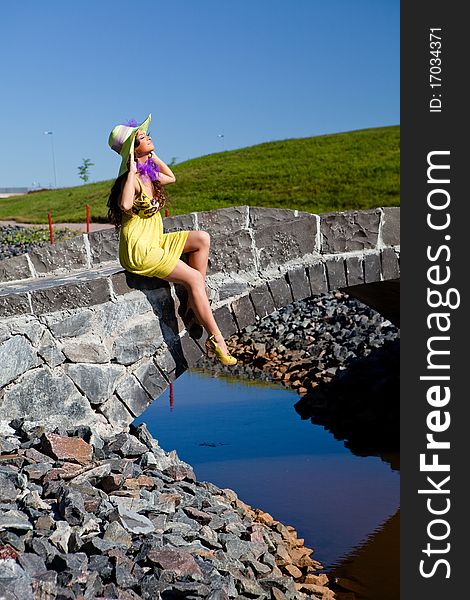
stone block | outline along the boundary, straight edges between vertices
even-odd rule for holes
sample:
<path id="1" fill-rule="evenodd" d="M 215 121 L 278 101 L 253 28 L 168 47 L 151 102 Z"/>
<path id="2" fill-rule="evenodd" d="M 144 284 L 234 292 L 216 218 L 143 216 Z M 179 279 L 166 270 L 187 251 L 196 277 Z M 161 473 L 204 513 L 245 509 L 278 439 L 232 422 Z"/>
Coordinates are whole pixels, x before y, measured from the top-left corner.
<path id="1" fill-rule="evenodd" d="M 264 283 L 252 289 L 249 294 L 257 315 L 261 318 L 263 318 L 276 310 L 272 296 L 266 283 Z"/>
<path id="2" fill-rule="evenodd" d="M 64 427 L 71 427 L 82 424 L 90 424 L 96 421 L 96 416 L 85 397 L 80 394 L 72 382 L 65 374 L 52 372 L 49 367 L 43 365 L 38 368 L 29 371 L 19 378 L 11 388 L 5 391 L 0 408 L 0 419 L 11 419 L 24 417 L 29 421 L 37 421 L 53 428 L 59 424 Z"/>
<path id="3" fill-rule="evenodd" d="M 31 310 L 27 292 L 22 294 L 0 295 L 0 318 L 4 318 L 12 316 L 17 316 L 21 314 L 31 314 Z"/>
<path id="4" fill-rule="evenodd" d="M 113 341 L 110 351 L 111 358 L 124 365 L 129 365 L 140 360 L 143 356 L 152 356 L 163 341 L 163 336 L 159 321 L 150 313 L 131 323 L 124 323 L 118 335 Z"/>
<path id="5" fill-rule="evenodd" d="M 114 393 L 118 380 L 124 376 L 126 372 L 125 367 L 119 365 L 107 364 L 103 366 L 96 364 L 65 364 L 63 368 L 66 374 L 72 379 L 79 390 L 87 397 L 91 404 L 101 404 L 108 400 Z"/>
<path id="6" fill-rule="evenodd" d="M 379 209 L 374 210 L 342 212 L 340 213 L 325 213 L 319 215 L 321 223 L 320 228 L 322 241 L 321 248 L 321 253 L 339 253 L 376 248 L 377 245 L 381 213 Z"/>
<path id="7" fill-rule="evenodd" d="M 66 357 L 59 349 L 56 341 L 53 337 L 49 330 L 45 330 L 44 332 L 38 348 L 38 353 L 41 358 L 51 367 L 55 367 L 64 362 Z"/>
<path id="8" fill-rule="evenodd" d="M 82 269 L 87 267 L 87 256 L 83 236 L 80 235 L 64 241 L 39 247 L 30 252 L 29 256 L 37 273 L 49 273 L 59 269 L 67 271 Z"/>
<path id="9" fill-rule="evenodd" d="M 44 324 L 39 321 L 38 317 L 31 315 L 23 315 L 9 322 L 9 329 L 12 335 L 18 334 L 25 335 L 31 342 L 34 346 L 38 345 L 46 328 Z"/>
<path id="10" fill-rule="evenodd" d="M 374 282 L 381 281 L 381 268 L 380 253 L 374 254 L 368 254 L 364 256 L 364 269 L 365 283 L 369 283 Z"/>
<path id="11" fill-rule="evenodd" d="M 131 322 L 136 322 L 140 319 L 155 319 L 155 316 L 146 297 L 138 293 L 132 296 L 119 298 L 117 302 L 108 302 L 92 308 L 91 310 L 92 318 L 92 328 L 94 332 L 100 335 L 104 338 L 118 334 L 121 334 L 124 328 L 131 325 Z"/>
<path id="12" fill-rule="evenodd" d="M 383 207 L 382 226 L 382 243 L 386 246 L 400 245 L 400 207 Z"/>
<path id="13" fill-rule="evenodd" d="M 20 255 L 0 260 L 0 281 L 2 282 L 26 279 L 32 277 L 28 261 L 25 253 Z"/>
<path id="14" fill-rule="evenodd" d="M 100 230 L 87 234 L 90 246 L 92 266 L 96 266 L 103 262 L 118 261 L 119 247 L 119 232 L 115 228 L 111 229 Z"/>
<path id="15" fill-rule="evenodd" d="M 194 215 L 190 214 L 182 214 L 178 215 L 165 217 L 161 220 L 163 221 L 164 232 L 179 231 L 183 230 L 184 231 L 188 230 L 190 231 L 195 229 L 195 222 Z"/>
<path id="16" fill-rule="evenodd" d="M 292 292 L 292 295 L 295 301 L 302 300 L 311 296 L 311 291 L 308 277 L 304 266 L 288 271 L 287 275 Z"/>
<path id="17" fill-rule="evenodd" d="M 124 431 L 127 430 L 128 426 L 135 418 L 129 411 L 120 399 L 114 395 L 99 407 L 99 411 L 104 415 L 111 425 L 112 425 L 118 430 Z"/>
<path id="18" fill-rule="evenodd" d="M 234 317 L 228 306 L 225 305 L 220 307 L 214 311 L 214 317 L 217 324 L 224 338 L 228 337 L 234 334 L 238 331 L 236 322 Z"/>
<path id="19" fill-rule="evenodd" d="M 69 361 L 76 363 L 78 362 L 93 363 L 108 363 L 111 357 L 106 347 L 98 336 L 91 334 L 86 334 L 86 335 L 73 338 L 65 338 L 60 348 Z"/>
<path id="20" fill-rule="evenodd" d="M 139 275 L 123 270 L 122 272 L 116 273 L 111 276 L 111 281 L 114 291 L 117 296 L 137 290 L 145 291 L 146 290 L 152 290 L 164 288 L 168 290 L 170 286 L 168 282 L 162 279 L 155 277 L 148 277 Z"/>
<path id="21" fill-rule="evenodd" d="M 309 265 L 307 269 L 310 285 L 312 295 L 317 295 L 325 293 L 328 291 L 328 284 L 326 276 L 325 267 L 323 262 L 319 262 L 312 265 Z"/>
<path id="22" fill-rule="evenodd" d="M 192 338 L 188 332 L 185 332 L 179 341 L 177 351 L 181 354 L 184 368 L 190 368 L 196 365 L 196 364 L 203 354 L 203 350 L 197 342 Z"/>
<path id="23" fill-rule="evenodd" d="M 122 295 L 134 291 L 137 287 L 131 287 L 133 281 L 130 281 L 130 273 L 124 270 L 114 274 L 110 276 L 111 284 L 112 288 L 116 296 Z"/>
<path id="24" fill-rule="evenodd" d="M 339 260 L 331 258 L 329 258 L 325 263 L 327 273 L 328 285 L 329 290 L 334 290 L 342 288 L 347 286 L 344 260 L 341 257 Z"/>
<path id="25" fill-rule="evenodd" d="M 15 335 L 0 344 L 0 362 L 1 366 L 0 375 L 0 387 L 3 387 L 15 379 L 20 375 L 33 368 L 41 364 L 36 352 L 29 341 L 22 335 Z"/>
<path id="26" fill-rule="evenodd" d="M 173 348 L 169 349 L 166 345 L 162 345 L 154 355 L 153 358 L 154 362 L 166 379 L 170 382 L 174 380 L 176 376 L 177 366 L 176 360 L 177 356 Z"/>
<path id="27" fill-rule="evenodd" d="M 34 314 L 40 314 L 60 310 L 85 307 L 106 302 L 110 300 L 110 293 L 106 279 L 98 279 L 79 283 L 65 284 L 50 288 L 35 290 L 31 292 L 31 300 Z"/>
<path id="28" fill-rule="evenodd" d="M 151 402 L 152 398 L 133 375 L 129 375 L 120 383 L 119 383 L 116 389 L 116 394 L 130 412 L 132 414 L 136 417 L 143 413 Z"/>
<path id="29" fill-rule="evenodd" d="M 346 271 L 347 285 L 352 286 L 359 285 L 364 283 L 363 258 L 358 256 L 348 257 L 345 259 L 346 267 Z"/>
<path id="30" fill-rule="evenodd" d="M 211 243 L 209 255 L 207 274 L 209 276 L 218 273 L 225 273 L 225 274 L 245 272 L 254 270 L 255 262 L 255 251 L 252 244 L 252 239 L 249 230 L 238 229 L 233 231 L 229 234 L 216 232 L 211 235 Z"/>
<path id="31" fill-rule="evenodd" d="M 218 236 L 233 237 L 235 233 L 242 229 L 246 228 L 248 220 L 248 206 L 244 205 L 234 207 L 222 208 L 215 210 L 198 212 L 197 217 L 198 229 L 207 231 L 212 236 Z"/>
<path id="32" fill-rule="evenodd" d="M 240 297 L 231 303 L 231 307 L 236 320 L 239 331 L 242 331 L 246 326 L 250 325 L 256 321 L 256 314 L 252 303 L 250 299 L 249 295 Z"/>
<path id="33" fill-rule="evenodd" d="M 385 280 L 395 279 L 400 277 L 400 269 L 399 265 L 398 258 L 393 248 L 386 248 L 381 251 L 381 264 L 382 268 L 383 278 Z"/>
<path id="34" fill-rule="evenodd" d="M 292 293 L 291 287 L 288 282 L 285 275 L 280 276 L 282 277 L 268 281 L 267 284 L 271 292 L 273 299 L 276 310 L 286 306 L 290 304 L 294 301 Z"/>
<path id="35" fill-rule="evenodd" d="M 272 208 L 257 207 L 249 206 L 249 226 L 254 229 L 259 229 L 281 222 L 290 221 L 296 219 L 294 210 L 290 209 Z"/>
<path id="36" fill-rule="evenodd" d="M 228 280 L 228 281 L 220 283 L 217 288 L 219 301 L 221 300 L 246 293 L 249 289 L 248 283 L 245 281 L 240 281 Z"/>
<path id="37" fill-rule="evenodd" d="M 52 333 L 56 338 L 75 337 L 83 335 L 92 331 L 92 318 L 93 312 L 88 309 L 79 310 L 78 311 L 70 315 L 65 312 L 59 312 L 48 315 L 44 315 L 40 318 L 44 320 Z"/>
<path id="38" fill-rule="evenodd" d="M 156 366 L 152 359 L 138 366 L 133 372 L 133 373 L 143 387 L 150 396 L 154 400 L 162 394 L 168 386 L 168 383 L 160 371 Z"/>
<path id="39" fill-rule="evenodd" d="M 289 261 L 302 258 L 306 254 L 315 252 L 315 241 L 317 229 L 317 221 L 315 215 L 305 215 L 294 220 L 288 221 L 281 221 L 261 228 L 255 231 L 253 235 L 258 254 L 259 267 L 261 271 L 270 270 Z"/>

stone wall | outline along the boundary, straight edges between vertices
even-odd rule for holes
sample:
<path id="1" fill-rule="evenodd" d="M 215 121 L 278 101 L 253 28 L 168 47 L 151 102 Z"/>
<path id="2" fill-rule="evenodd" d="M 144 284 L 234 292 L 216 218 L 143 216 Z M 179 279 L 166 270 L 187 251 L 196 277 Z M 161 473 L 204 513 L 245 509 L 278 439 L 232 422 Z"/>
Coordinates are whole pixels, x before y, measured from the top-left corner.
<path id="1" fill-rule="evenodd" d="M 178 314 L 185 309 L 186 293 L 185 288 L 158 279 L 135 276 L 124 271 L 117 261 L 118 238 L 114 230 L 105 230 L 85 235 L 0 262 L 0 365 L 0 421 L 24 416 L 34 424 L 70 426 L 80 424 L 92 425 L 104 437 L 125 429 L 175 378 L 199 359 L 203 353 L 206 334 L 200 327 L 187 328 Z M 216 320 L 225 338 L 286 305 L 329 290 L 399 278 L 399 208 L 386 208 L 364 211 L 314 215 L 297 211 L 242 206 L 165 218 L 164 230 L 193 229 L 207 230 L 212 236 L 207 285 Z"/>

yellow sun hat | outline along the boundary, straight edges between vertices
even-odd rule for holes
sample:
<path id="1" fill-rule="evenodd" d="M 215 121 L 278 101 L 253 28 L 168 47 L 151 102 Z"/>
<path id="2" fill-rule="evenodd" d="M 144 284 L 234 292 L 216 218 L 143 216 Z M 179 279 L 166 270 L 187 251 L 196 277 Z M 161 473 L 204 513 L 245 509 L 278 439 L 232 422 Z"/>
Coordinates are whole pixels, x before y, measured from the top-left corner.
<path id="1" fill-rule="evenodd" d="M 120 155 L 122 159 L 119 171 L 118 178 L 129 169 L 127 163 L 130 155 L 134 150 L 134 144 L 136 135 L 138 131 L 147 132 L 151 118 L 151 114 L 149 114 L 146 120 L 139 125 L 137 125 L 135 121 L 129 122 L 129 124 L 121 124 L 114 127 L 109 136 L 108 143 L 110 147 Z"/>

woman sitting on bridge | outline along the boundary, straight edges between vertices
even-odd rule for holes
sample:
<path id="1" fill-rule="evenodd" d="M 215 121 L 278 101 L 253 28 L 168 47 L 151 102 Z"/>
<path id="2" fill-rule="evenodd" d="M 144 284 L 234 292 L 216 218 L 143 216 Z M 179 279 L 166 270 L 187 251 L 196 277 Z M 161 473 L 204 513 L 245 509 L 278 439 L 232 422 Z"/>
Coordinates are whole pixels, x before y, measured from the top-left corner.
<path id="1" fill-rule="evenodd" d="M 119 263 L 129 272 L 150 277 L 157 277 L 168 281 L 181 283 L 188 290 L 188 306 L 185 317 L 191 309 L 208 334 L 206 346 L 208 354 L 215 354 L 222 364 L 234 365 L 238 360 L 230 355 L 212 313 L 206 291 L 205 282 L 210 242 L 210 237 L 207 231 L 179 231 L 164 233 L 162 218 L 160 212 L 169 199 L 162 186 L 176 182 L 172 170 L 154 153 L 154 145 L 147 131 L 151 118 L 150 114 L 147 119 L 139 125 L 134 121 L 114 127 L 109 137 L 109 144 L 122 158 L 119 174 L 113 185 L 108 201 L 108 220 L 120 229 L 119 252 Z M 182 253 L 189 253 L 188 264 L 180 259 Z"/>

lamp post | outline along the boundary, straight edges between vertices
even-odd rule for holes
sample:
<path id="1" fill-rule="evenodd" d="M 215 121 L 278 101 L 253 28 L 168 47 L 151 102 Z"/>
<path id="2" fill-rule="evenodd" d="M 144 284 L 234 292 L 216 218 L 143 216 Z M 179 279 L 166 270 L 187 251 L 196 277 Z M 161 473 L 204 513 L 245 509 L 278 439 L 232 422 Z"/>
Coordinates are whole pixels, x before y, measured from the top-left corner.
<path id="1" fill-rule="evenodd" d="M 55 161 L 54 149 L 53 138 L 53 131 L 45 131 L 44 134 L 46 135 L 50 135 L 51 137 L 51 141 L 52 159 L 53 163 L 54 181 L 54 187 L 57 188 L 56 170 Z"/>
<path id="2" fill-rule="evenodd" d="M 223 151 L 225 151 L 225 145 L 224 138 L 224 134 L 218 134 L 218 137 L 222 139 L 222 143 Z"/>

